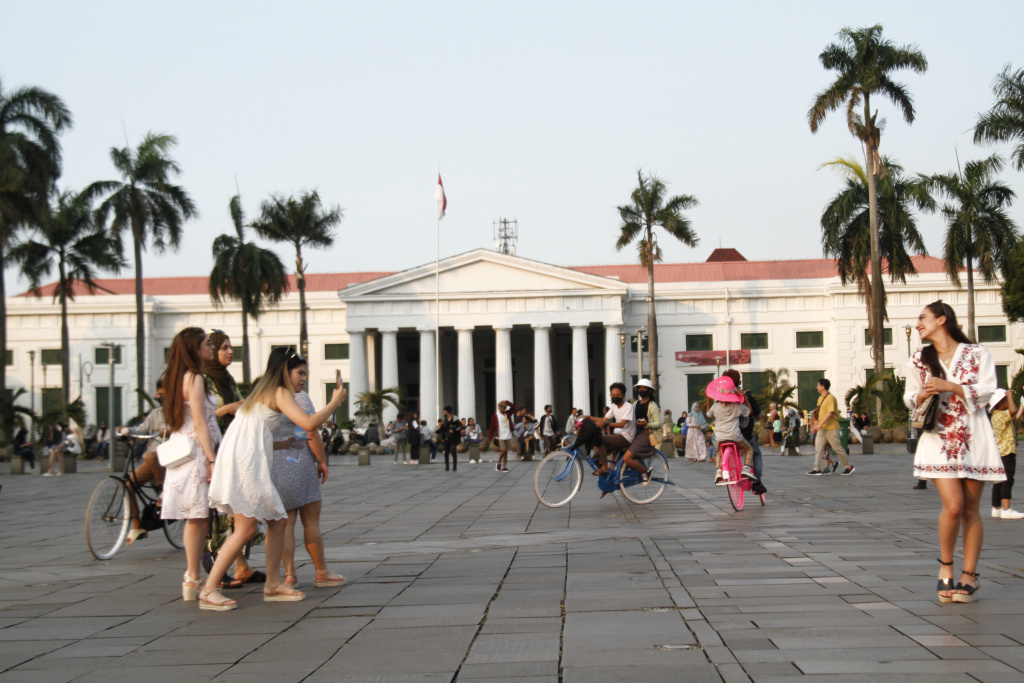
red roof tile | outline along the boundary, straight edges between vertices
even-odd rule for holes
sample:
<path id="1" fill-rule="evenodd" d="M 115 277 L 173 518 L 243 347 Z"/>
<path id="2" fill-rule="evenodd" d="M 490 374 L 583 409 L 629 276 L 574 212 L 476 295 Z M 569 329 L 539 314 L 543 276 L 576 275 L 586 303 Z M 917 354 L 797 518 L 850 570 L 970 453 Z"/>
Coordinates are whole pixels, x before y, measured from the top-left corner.
<path id="1" fill-rule="evenodd" d="M 748 261 L 747 260 L 738 250 L 731 248 L 718 248 L 713 251 L 706 261 L 707 263 L 716 262 Z"/>

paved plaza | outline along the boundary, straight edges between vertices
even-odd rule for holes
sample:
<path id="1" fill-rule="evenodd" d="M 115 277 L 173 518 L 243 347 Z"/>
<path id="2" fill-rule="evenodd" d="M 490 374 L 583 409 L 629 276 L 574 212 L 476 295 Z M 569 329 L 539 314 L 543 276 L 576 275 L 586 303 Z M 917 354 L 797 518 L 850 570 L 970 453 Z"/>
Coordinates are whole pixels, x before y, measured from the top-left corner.
<path id="1" fill-rule="evenodd" d="M 435 466 L 392 466 L 389 457 L 377 457 L 371 467 L 356 467 L 349 457 L 335 458 L 324 494 L 323 526 L 332 568 L 350 579 L 342 588 L 314 589 L 308 555 L 298 550 L 304 602 L 263 604 L 259 587 L 229 593 L 241 603 L 236 612 L 210 613 L 180 599 L 184 555 L 157 533 L 105 563 L 92 559 L 83 540 L 83 516 L 90 493 L 104 475 L 83 462 L 80 473 L 61 477 L 0 475 L 0 682 L 318 681 L 782 681 L 804 676 L 833 681 L 1024 681 L 1024 521 L 992 520 L 983 501 L 986 534 L 979 602 L 942 605 L 935 598 L 937 493 L 911 489 L 910 456 L 893 444 L 874 455 L 851 455 L 858 470 L 851 476 L 807 477 L 812 457 L 765 457 L 768 503 L 733 512 L 722 488 L 713 487 L 711 465 L 671 459 L 673 486 L 651 506 L 632 506 L 618 494 L 600 499 L 592 476 L 571 506 L 553 511 L 537 504 L 532 488 L 533 463 L 512 462 L 511 473 L 500 475 L 491 464 L 461 464 L 456 474 Z M 255 564 L 262 567 L 262 547 L 256 548 Z"/>

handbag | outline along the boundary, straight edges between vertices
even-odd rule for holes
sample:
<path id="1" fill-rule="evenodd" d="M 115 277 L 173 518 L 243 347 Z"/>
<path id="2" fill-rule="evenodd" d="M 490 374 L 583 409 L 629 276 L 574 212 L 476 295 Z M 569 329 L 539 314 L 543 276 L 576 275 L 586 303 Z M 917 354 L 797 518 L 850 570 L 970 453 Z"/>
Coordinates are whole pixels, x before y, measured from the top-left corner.
<path id="1" fill-rule="evenodd" d="M 931 396 L 915 410 L 914 417 L 911 424 L 913 428 L 925 431 L 930 431 L 935 429 L 937 422 L 937 416 L 939 404 L 939 395 L 935 394 Z"/>
<path id="2" fill-rule="evenodd" d="M 185 464 L 193 459 L 193 446 L 191 438 L 179 432 L 175 432 L 163 443 L 157 447 L 157 454 L 160 465 L 168 469 L 173 469 Z"/>

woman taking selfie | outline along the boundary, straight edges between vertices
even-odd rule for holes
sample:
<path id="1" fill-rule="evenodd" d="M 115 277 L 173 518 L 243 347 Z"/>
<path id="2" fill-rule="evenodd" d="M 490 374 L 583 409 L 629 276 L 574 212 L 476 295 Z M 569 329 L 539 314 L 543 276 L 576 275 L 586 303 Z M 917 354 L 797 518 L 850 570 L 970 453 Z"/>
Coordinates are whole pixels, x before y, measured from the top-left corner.
<path id="1" fill-rule="evenodd" d="M 979 507 L 985 481 L 1000 482 L 1007 478 L 985 409 L 997 385 L 993 358 L 983 346 L 971 343 L 959 327 L 953 309 L 940 300 L 926 306 L 919 316 L 916 327 L 922 341 L 931 343 L 912 355 L 904 399 L 909 409 L 919 415 L 926 412 L 930 400 L 937 401 L 935 422 L 920 431 L 914 463 L 914 477 L 933 480 L 942 502 L 938 528 L 941 555 L 938 588 L 939 602 L 974 602 L 979 588 L 977 565 L 983 541 L 983 530 Z M 963 529 L 963 567 L 959 581 L 953 585 L 953 557 L 961 525 Z"/>
<path id="2" fill-rule="evenodd" d="M 271 477 L 274 448 L 273 433 L 283 414 L 304 431 L 315 431 L 330 417 L 345 399 L 343 385 L 339 383 L 329 404 L 311 416 L 296 403 L 290 372 L 307 363 L 291 346 L 272 352 L 266 373 L 240 408 L 224 439 L 210 485 L 209 500 L 211 506 L 234 516 L 234 533 L 225 541 L 199 598 L 201 609 L 222 611 L 237 608 L 236 602 L 225 598 L 219 591 L 220 583 L 234 558 L 255 533 L 259 519 L 266 520 L 267 528 L 265 547 L 267 576 L 264 592 L 265 602 L 303 600 L 305 594 L 281 583 L 280 569 L 287 514 Z"/>
<path id="3" fill-rule="evenodd" d="M 202 365 L 214 356 L 213 343 L 201 328 L 190 327 L 183 330 L 175 336 L 167 356 L 167 368 L 161 382 L 166 391 L 163 408 L 168 429 L 173 433 L 186 436 L 192 448 L 192 460 L 167 470 L 163 485 L 161 518 L 186 520 L 184 538 L 187 566 L 182 585 L 183 600 L 196 601 L 200 579 L 200 563 L 205 541 L 208 513 L 208 490 L 216 456 L 216 444 L 222 436 L 215 417 L 215 403 L 203 378 Z"/>

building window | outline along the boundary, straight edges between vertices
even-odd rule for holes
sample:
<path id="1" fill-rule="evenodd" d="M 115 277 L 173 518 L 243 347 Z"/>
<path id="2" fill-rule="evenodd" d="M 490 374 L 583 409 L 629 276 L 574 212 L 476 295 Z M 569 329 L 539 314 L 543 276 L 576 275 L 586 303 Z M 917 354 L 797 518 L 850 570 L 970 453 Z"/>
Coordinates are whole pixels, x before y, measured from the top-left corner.
<path id="1" fill-rule="evenodd" d="M 244 350 L 244 345 L 242 346 L 232 346 L 233 357 L 239 361 L 243 358 Z"/>
<path id="2" fill-rule="evenodd" d="M 166 346 L 163 350 L 163 355 L 164 363 L 168 362 L 167 361 L 167 358 L 169 354 L 170 349 Z"/>
<path id="3" fill-rule="evenodd" d="M 60 410 L 61 404 L 61 395 L 62 389 L 58 388 L 45 388 L 41 389 L 42 399 L 42 415 L 44 415 Z"/>
<path id="4" fill-rule="evenodd" d="M 686 334 L 686 351 L 709 351 L 713 350 L 713 334 Z"/>
<path id="5" fill-rule="evenodd" d="M 998 365 L 995 367 L 997 379 L 997 387 L 1002 389 L 1009 390 L 1008 375 L 1008 370 L 1009 366 L 1005 365 Z"/>
<path id="6" fill-rule="evenodd" d="M 349 407 L 351 398 L 348 394 L 349 386 L 349 382 L 343 382 L 343 387 L 346 392 L 346 396 L 345 401 L 341 403 L 335 412 L 333 417 L 335 424 L 339 425 L 344 421 L 349 420 Z M 336 385 L 337 384 L 332 382 L 325 385 L 325 402 L 329 403 L 332 398 Z"/>
<path id="7" fill-rule="evenodd" d="M 109 365 L 110 349 L 107 347 L 96 347 L 94 354 L 94 360 L 96 365 Z M 122 364 L 122 347 L 114 347 L 114 363 L 118 365 Z M 166 360 L 166 355 L 169 349 L 165 349 L 165 362 Z"/>
<path id="8" fill-rule="evenodd" d="M 816 407 L 819 396 L 817 389 L 817 381 L 825 377 L 825 370 L 813 370 L 809 371 L 797 371 L 798 401 L 800 410 L 812 411 Z"/>
<path id="9" fill-rule="evenodd" d="M 105 423 L 110 419 L 108 398 L 110 394 L 108 386 L 95 386 L 96 396 L 96 424 Z M 122 416 L 122 387 L 114 387 L 113 416 L 114 425 L 107 425 L 114 427 L 121 425 L 123 423 Z"/>
<path id="10" fill-rule="evenodd" d="M 796 333 L 796 348 L 800 349 L 819 348 L 824 348 L 823 331 L 804 331 Z"/>
<path id="11" fill-rule="evenodd" d="M 766 384 L 764 372 L 743 372 L 741 376 L 742 389 L 752 392 L 755 397 L 761 395 L 765 388 Z"/>
<path id="12" fill-rule="evenodd" d="M 746 350 L 759 350 L 768 349 L 768 333 L 740 333 L 740 348 Z"/>
<path id="13" fill-rule="evenodd" d="M 349 344 L 335 343 L 337 344 L 324 344 L 324 359 L 330 361 L 341 360 L 345 360 L 349 359 Z"/>
<path id="14" fill-rule="evenodd" d="M 706 399 L 705 389 L 715 378 L 715 373 L 686 374 L 687 382 L 687 404 L 691 405 L 696 402 L 701 403 Z M 705 406 L 701 405 L 701 411 L 705 410 Z"/>
<path id="15" fill-rule="evenodd" d="M 40 361 L 42 365 L 61 365 L 61 353 L 60 349 L 42 349 L 40 355 Z"/>
<path id="16" fill-rule="evenodd" d="M 8 348 L 5 352 L 5 364 L 9 367 L 13 365 L 13 351 Z"/>
<path id="17" fill-rule="evenodd" d="M 630 349 L 631 353 L 636 354 L 637 352 L 637 344 L 636 335 L 632 335 L 630 339 Z M 644 353 L 648 353 L 649 342 L 649 338 L 647 335 L 643 335 L 642 348 Z"/>
<path id="18" fill-rule="evenodd" d="M 885 327 L 883 334 L 883 344 L 890 347 L 893 343 L 893 328 Z M 864 346 L 872 346 L 873 343 L 871 334 L 869 329 L 864 329 Z"/>
<path id="19" fill-rule="evenodd" d="M 1002 325 L 983 325 L 978 327 L 978 343 L 998 343 L 1007 341 L 1006 331 L 1006 327 Z"/>

